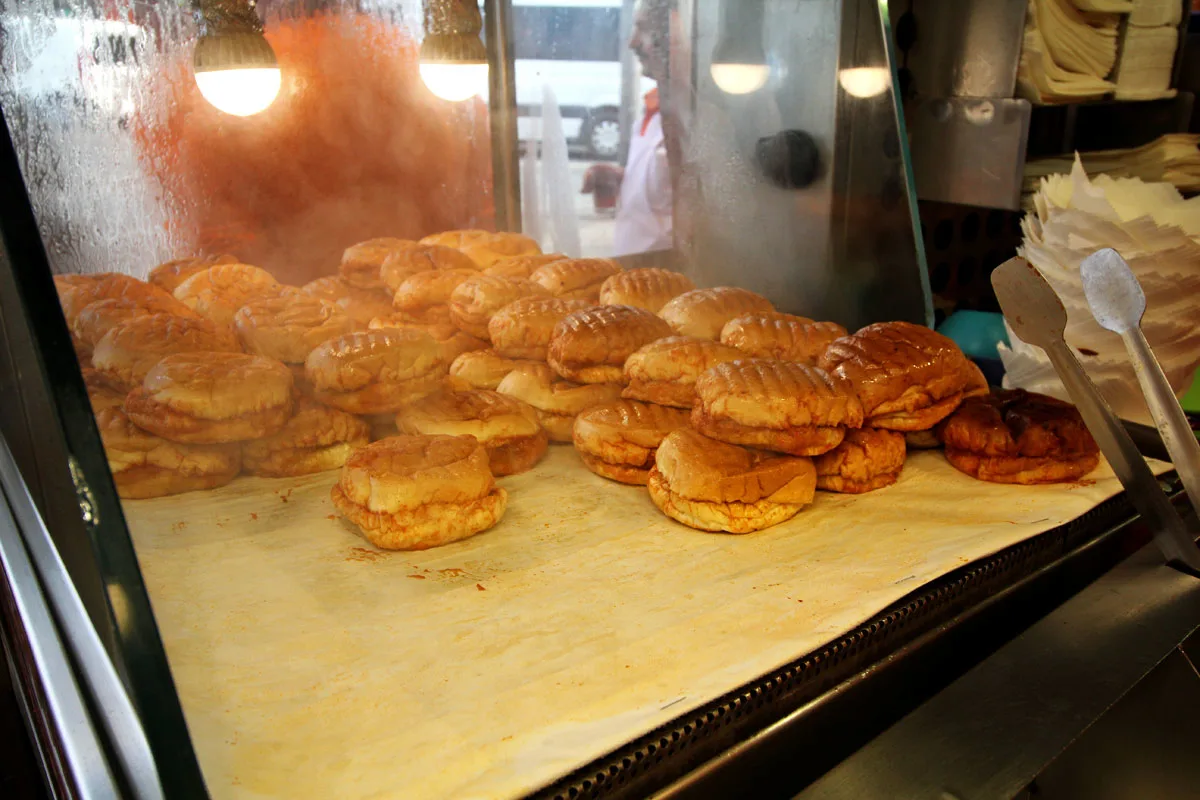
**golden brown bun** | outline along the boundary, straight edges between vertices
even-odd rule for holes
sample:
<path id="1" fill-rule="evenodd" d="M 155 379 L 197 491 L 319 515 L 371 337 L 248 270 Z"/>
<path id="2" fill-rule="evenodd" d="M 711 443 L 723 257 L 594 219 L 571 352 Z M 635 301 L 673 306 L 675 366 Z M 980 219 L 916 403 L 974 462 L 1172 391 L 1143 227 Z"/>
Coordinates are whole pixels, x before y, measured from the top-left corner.
<path id="1" fill-rule="evenodd" d="M 575 415 L 559 413 L 535 409 L 539 424 L 546 433 L 550 442 L 561 444 L 568 444 L 572 442 L 573 430 L 575 419 Z"/>
<path id="2" fill-rule="evenodd" d="M 534 409 L 515 399 L 493 391 L 473 390 L 442 391 L 407 406 L 397 415 L 396 424 L 400 433 L 429 435 L 472 436 L 486 447 L 493 475 L 500 476 L 529 470 L 546 450 L 546 436 L 539 426 Z"/>
<path id="3" fill-rule="evenodd" d="M 547 362 L 564 378 L 582 383 L 621 383 L 624 379 L 624 363 L 631 355 L 646 344 L 670 336 L 672 332 L 667 324 L 651 312 L 629 306 L 601 306 L 573 312 L 556 324 L 548 349 Z"/>
<path id="4" fill-rule="evenodd" d="M 461 331 L 449 321 L 440 321 L 441 316 L 440 309 L 434 309 L 432 314 L 427 315 L 420 312 L 412 312 L 394 311 L 388 314 L 372 319 L 366 327 L 370 330 L 395 328 L 399 329 L 412 329 L 426 333 L 438 341 L 443 341 L 451 338 L 456 335 L 461 335 Z"/>
<path id="5" fill-rule="evenodd" d="M 92 368 L 85 367 L 81 370 L 89 401 L 94 415 L 105 409 L 112 408 L 120 409 L 123 405 L 127 391 L 112 387 L 100 372 Z"/>
<path id="6" fill-rule="evenodd" d="M 511 303 L 523 297 L 549 294 L 543 287 L 528 280 L 485 275 L 480 275 L 462 282 L 452 293 L 449 303 L 451 318 L 460 329 L 478 338 L 489 339 L 488 324 L 494 314 Z"/>
<path id="7" fill-rule="evenodd" d="M 538 360 L 545 360 L 555 326 L 568 315 L 588 307 L 587 302 L 550 297 L 532 296 L 516 300 L 494 314 L 488 324 L 489 337 L 496 352 L 503 357 Z"/>
<path id="8" fill-rule="evenodd" d="M 720 342 L 736 348 L 751 357 L 776 359 L 816 365 L 817 361 L 831 342 L 846 335 L 848 331 L 833 322 L 814 322 L 806 318 L 778 312 L 759 312 L 737 317 L 728 322 L 721 331 Z"/>
<path id="9" fill-rule="evenodd" d="M 370 430 L 367 422 L 354 416 L 303 398 L 298 403 L 294 414 L 280 431 L 271 436 L 243 443 L 243 465 L 246 473 L 268 477 L 288 477 L 315 473 L 341 468 L 353 450 L 368 444 Z"/>
<path id="10" fill-rule="evenodd" d="M 604 478 L 624 484 L 642 486 L 647 485 L 653 462 L 652 458 L 649 466 L 636 466 L 610 463 L 590 454 L 577 450 L 576 451 L 581 461 L 587 469 Z"/>
<path id="11" fill-rule="evenodd" d="M 810 460 L 757 453 L 710 439 L 688 428 L 681 428 L 668 435 L 659 446 L 648 486 L 654 504 L 669 517 L 701 530 L 743 533 L 760 530 L 791 518 L 805 505 L 811 503 L 815 493 L 816 471 Z"/>
<path id="12" fill-rule="evenodd" d="M 504 514 L 507 492 L 494 484 L 485 449 L 471 437 L 425 436 L 400 435 L 373 443 L 356 451 L 347 461 L 331 495 L 335 507 L 357 525 L 374 545 L 388 549 L 420 550 L 464 539 L 495 525 Z"/>
<path id="13" fill-rule="evenodd" d="M 600 384 L 582 385 L 563 380 L 546 365 L 537 362 L 516 367 L 501 382 L 497 389 L 500 393 L 509 395 L 528 404 L 538 410 L 573 416 L 596 405 L 617 400 L 620 396 L 620 386 L 615 384 Z"/>
<path id="14" fill-rule="evenodd" d="M 460 249 L 465 246 L 482 242 L 492 236 L 493 232 L 480 229 L 455 229 L 425 236 L 418 241 L 422 244 L 433 245 L 440 245 Z"/>
<path id="15" fill-rule="evenodd" d="M 573 429 L 573 441 L 586 466 L 604 477 L 626 483 L 645 485 L 657 448 L 670 432 L 688 426 L 688 413 L 682 410 L 628 400 L 618 400 L 587 409 L 576 417 Z M 616 469 L 604 469 L 609 466 Z"/>
<path id="16" fill-rule="evenodd" d="M 773 306 L 766 298 L 751 291 L 733 287 L 717 287 L 709 289 L 700 289 L 686 292 L 669 301 L 660 309 L 659 314 L 679 334 L 715 341 L 719 339 L 723 328 L 731 319 L 747 313 L 773 311 Z"/>
<path id="17" fill-rule="evenodd" d="M 674 493 L 691 499 L 717 503 L 734 502 L 753 503 L 766 499 L 776 502 L 806 504 L 812 500 L 815 492 L 816 469 L 810 459 L 761 453 L 714 440 L 688 428 L 680 428 L 665 437 L 656 454 L 656 466 Z"/>
<path id="18" fill-rule="evenodd" d="M 547 450 L 549 441 L 547 432 L 539 427 L 538 433 L 532 436 L 516 438 L 504 443 L 488 445 L 489 465 L 494 475 L 499 477 L 517 474 L 530 470 L 541 460 Z"/>
<path id="19" fill-rule="evenodd" d="M 178 354 L 165 357 L 148 372 L 142 386 L 131 391 L 125 400 L 124 411 L 133 423 L 145 430 L 172 441 L 196 444 L 219 444 L 268 436 L 280 430 L 291 415 L 293 404 L 293 379 L 291 371 L 283 364 L 263 357 L 240 354 L 207 352 Z"/>
<path id="20" fill-rule="evenodd" d="M 391 328 L 404 330 L 409 329 L 425 333 L 431 336 L 438 343 L 444 362 L 451 363 L 461 354 L 489 348 L 489 343 L 461 331 L 450 322 L 413 322 L 414 317 L 419 319 L 422 315 L 405 312 L 396 312 L 386 317 L 373 319 L 368 327 L 373 330 Z"/>
<path id="21" fill-rule="evenodd" d="M 743 425 L 781 429 L 799 426 L 830 426 L 861 427 L 864 411 L 848 383 L 817 368 L 786 361 L 759 359 L 747 359 L 722 363 L 701 375 L 696 384 L 697 399 L 706 412 L 719 419 L 727 419 Z"/>
<path id="22" fill-rule="evenodd" d="M 540 246 L 532 239 L 517 233 L 501 232 L 463 242 L 459 249 L 476 263 L 480 269 L 488 268 L 501 261 L 518 256 L 541 254 Z"/>
<path id="23" fill-rule="evenodd" d="M 236 337 L 231 330 L 204 319 L 185 318 L 163 314 L 136 317 L 115 326 L 97 342 L 92 355 L 92 364 L 112 386 L 128 389 L 140 385 L 148 372 L 157 362 L 167 355 L 192 352 L 219 352 L 240 353 L 241 349 Z"/>
<path id="24" fill-rule="evenodd" d="M 541 267 L 531 274 L 530 280 L 546 289 L 550 294 L 561 297 L 576 296 L 581 292 L 589 295 L 594 288 L 597 300 L 599 295 L 599 288 L 608 278 L 621 272 L 621 266 L 613 260 L 598 258 L 556 260 Z M 589 296 L 581 299 L 591 299 Z"/>
<path id="25" fill-rule="evenodd" d="M 562 380 L 547 365 L 534 362 L 513 369 L 499 384 L 496 391 L 509 395 L 533 407 L 538 413 L 539 422 L 554 442 L 571 442 L 575 416 L 593 406 L 620 399 L 620 384 L 601 384 L 581 385 Z"/>
<path id="26" fill-rule="evenodd" d="M 307 376 L 318 401 L 350 413 L 376 414 L 399 411 L 404 405 L 437 390 L 445 373 L 445 362 L 440 345 L 430 336 L 415 330 L 385 329 L 349 334 L 323 343 L 311 352 L 305 363 Z"/>
<path id="27" fill-rule="evenodd" d="M 154 314 L 169 314 L 180 317 L 199 318 L 192 310 L 170 296 L 150 296 L 152 297 L 106 299 L 89 304 L 77 314 L 71 327 L 72 338 L 77 350 L 89 357 L 97 342 L 112 328 L 136 317 Z"/>
<path id="28" fill-rule="evenodd" d="M 599 284 L 566 292 L 560 295 L 558 295 L 559 299 L 582 302 L 588 306 L 594 306 L 599 305 Z"/>
<path id="29" fill-rule="evenodd" d="M 508 374 L 519 366 L 536 363 L 532 361 L 506 358 L 500 356 L 492 350 L 483 349 L 464 353 L 457 357 L 451 364 L 449 371 L 451 376 L 462 380 L 473 388 L 495 390 Z"/>
<path id="30" fill-rule="evenodd" d="M 359 289 L 376 290 L 383 290 L 387 288 L 381 277 L 381 269 L 383 264 L 392 253 L 409 247 L 416 243 L 403 239 L 383 237 L 363 241 L 344 250 L 338 273 L 346 283 Z"/>
<path id="31" fill-rule="evenodd" d="M 1067 458 L 994 457 L 947 449 L 946 458 L 958 470 L 977 479 L 997 483 L 1032 485 L 1077 481 L 1087 475 L 1099 465 L 1099 454 Z"/>
<path id="32" fill-rule="evenodd" d="M 398 285 L 393 298 L 395 308 L 402 311 L 419 311 L 433 306 L 446 307 L 454 290 L 467 279 L 478 276 L 479 272 L 468 269 L 446 269 L 418 273 L 404 280 Z M 449 321 L 448 308 L 446 312 L 446 321 Z"/>
<path id="33" fill-rule="evenodd" d="M 217 324 L 231 326 L 237 310 L 253 300 L 277 297 L 296 291 L 279 283 L 265 270 L 247 264 L 220 264 L 194 274 L 176 288 L 174 295 L 179 300 L 202 316 Z"/>
<path id="34" fill-rule="evenodd" d="M 339 306 L 360 325 L 367 325 L 373 318 L 390 313 L 393 309 L 391 292 L 380 290 L 363 290 L 350 285 L 337 276 L 326 276 L 312 281 L 300 289 L 304 293 L 325 300 Z"/>
<path id="35" fill-rule="evenodd" d="M 87 274 L 61 274 L 53 276 L 54 286 L 69 329 L 72 323 L 74 315 L 68 316 L 67 312 L 73 305 L 76 313 L 85 306 L 86 302 L 76 306 L 74 298 L 84 287 L 93 283 L 103 275 Z"/>
<path id="36" fill-rule="evenodd" d="M 644 268 L 631 270 L 615 274 L 605 280 L 601 286 L 599 302 L 604 305 L 628 305 L 644 309 L 657 314 L 669 301 L 682 294 L 696 289 L 693 282 L 682 274 L 659 268 Z"/>
<path id="37" fill-rule="evenodd" d="M 1099 450 L 1075 406 L 1051 397 L 1017 389 L 999 391 L 966 400 L 938 431 L 945 445 L 947 459 L 958 469 L 982 480 L 1003 483 L 1034 484 L 1077 480 L 1095 468 L 1099 461 Z"/>
<path id="38" fill-rule="evenodd" d="M 744 358 L 744 354 L 733 348 L 708 340 L 691 337 L 671 336 L 647 344 L 629 356 L 624 365 L 624 378 L 629 383 L 622 393 L 622 397 L 681 408 L 691 408 L 695 401 L 695 382 L 700 375 L 718 364 Z"/>
<path id="39" fill-rule="evenodd" d="M 864 428 L 847 431 L 844 441 L 835 449 L 814 459 L 817 472 L 817 488 L 828 491 L 847 493 L 863 493 L 894 484 L 898 478 L 906 458 L 905 440 L 902 434 L 881 429 Z"/>
<path id="40" fill-rule="evenodd" d="M 470 435 L 485 445 L 490 441 L 533 435 L 538 429 L 532 408 L 513 398 L 493 391 L 472 389 L 461 391 L 441 391 L 408 405 L 397 414 L 397 428 L 401 433 L 416 434 L 458 436 Z"/>
<path id="41" fill-rule="evenodd" d="M 490 342 L 479 339 L 467 333 L 459 331 L 447 339 L 438 341 L 443 359 L 447 364 L 452 363 L 461 355 L 467 353 L 488 350 Z"/>
<path id="42" fill-rule="evenodd" d="M 65 289 L 60 289 L 60 298 L 68 327 L 73 327 L 77 317 L 88 306 L 99 301 L 113 299 L 131 301 L 149 309 L 160 307 L 178 308 L 170 304 L 171 296 L 158 287 L 120 273 L 104 273 L 87 276 L 87 280 L 64 282 Z"/>
<path id="43" fill-rule="evenodd" d="M 692 408 L 691 424 L 698 431 L 714 439 L 757 449 L 766 450 L 798 456 L 815 456 L 832 450 L 843 441 L 846 429 L 842 427 L 820 426 L 798 426 L 779 429 L 745 425 L 726 419 L 716 418 L 705 412 L 701 406 Z"/>
<path id="44" fill-rule="evenodd" d="M 337 306 L 303 293 L 297 293 L 289 296 L 252 300 L 237 311 L 234 318 L 234 325 L 246 352 L 271 358 L 290 364 L 302 364 L 310 352 L 323 342 L 357 330 L 357 324 L 347 313 Z"/>
<path id="45" fill-rule="evenodd" d="M 950 339 L 923 326 L 898 321 L 868 325 L 854 334 L 834 341 L 819 361 L 821 367 L 849 381 L 863 403 L 868 426 L 903 431 L 926 430 L 953 412 L 964 398 L 987 393 L 987 383 L 980 371 Z"/>
<path id="46" fill-rule="evenodd" d="M 150 270 L 147 281 L 169 293 L 173 293 L 176 288 L 191 276 L 212 266 L 220 264 L 227 264 L 240 263 L 238 259 L 231 255 L 183 258 L 162 263 Z"/>
<path id="47" fill-rule="evenodd" d="M 861 405 L 846 382 L 815 368 L 791 362 L 751 359 L 723 363 L 704 373 L 696 382 L 697 403 L 692 412 L 692 425 L 707 436 L 731 443 L 803 456 L 812 456 L 827 452 L 842 442 L 845 427 L 856 428 L 862 426 L 863 414 Z"/>
<path id="48" fill-rule="evenodd" d="M 753 503 L 728 502 L 718 503 L 687 498 L 673 492 L 656 466 L 649 473 L 647 486 L 652 502 L 667 516 L 696 530 L 742 534 L 762 530 L 786 521 L 796 515 L 803 508 L 803 504 L 785 504 L 764 500 Z"/>
<path id="49" fill-rule="evenodd" d="M 393 327 L 420 327 L 440 339 L 448 338 L 453 334 L 449 331 L 458 332 L 459 328 L 452 322 L 449 307 L 445 305 L 434 305 L 418 309 L 405 311 L 394 308 L 389 314 L 374 318 L 368 328 Z"/>
<path id="50" fill-rule="evenodd" d="M 565 255 L 557 253 L 550 254 L 536 254 L 512 257 L 500 260 L 483 270 L 485 274 L 503 277 L 511 277 L 528 279 L 538 268 L 555 261 L 566 259 Z"/>
<path id="51" fill-rule="evenodd" d="M 430 245 L 413 242 L 391 251 L 380 266 L 380 278 L 385 288 L 394 293 L 406 279 L 423 272 L 447 270 L 464 270 L 475 272 L 479 268 L 470 258 L 457 249 L 440 245 Z"/>
<path id="52" fill-rule="evenodd" d="M 166 496 L 195 490 L 210 489 L 229 483 L 238 475 L 241 466 L 239 448 L 235 445 L 187 445 L 169 441 L 140 429 L 118 408 L 107 408 L 96 411 L 96 419 L 107 458 L 119 496 L 124 499 L 139 499 Z"/>

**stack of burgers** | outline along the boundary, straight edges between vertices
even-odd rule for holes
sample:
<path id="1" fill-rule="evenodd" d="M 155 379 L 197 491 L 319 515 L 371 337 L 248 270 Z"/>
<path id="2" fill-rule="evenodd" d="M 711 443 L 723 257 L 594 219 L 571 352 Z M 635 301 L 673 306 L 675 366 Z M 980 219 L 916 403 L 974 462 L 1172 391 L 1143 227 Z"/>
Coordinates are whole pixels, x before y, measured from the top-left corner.
<path id="1" fill-rule="evenodd" d="M 647 485 L 654 504 L 670 517 L 700 530 L 740 532 L 759 530 L 790 518 L 814 500 L 815 490 L 862 493 L 895 483 L 906 458 L 905 433 L 929 431 L 967 397 L 988 392 L 983 375 L 948 339 L 920 326 L 899 322 L 869 326 L 851 337 L 838 325 L 777 312 L 765 298 L 742 289 L 721 287 L 684 292 L 659 307 L 658 316 L 670 326 L 672 334 L 646 343 L 627 355 L 621 370 L 622 400 L 590 408 L 575 421 L 574 442 L 585 464 L 599 474 L 628 483 Z M 571 342 L 570 324 L 555 333 L 551 353 Z"/>
<path id="2" fill-rule="evenodd" d="M 385 548 L 418 549 L 460 540 L 496 525 L 506 509 L 507 495 L 494 479 L 533 468 L 552 442 L 572 443 L 588 469 L 614 481 L 645 486 L 662 512 L 694 528 L 743 533 L 788 519 L 813 500 L 815 489 L 862 493 L 894 483 L 904 462 L 907 442 L 936 445 L 930 433 L 967 398 L 988 394 L 982 375 L 948 339 L 919 326 L 899 322 L 871 325 L 851 336 L 838 326 L 778 312 L 760 295 L 730 286 L 697 290 L 685 276 L 662 269 L 623 270 L 615 261 L 544 254 L 525 236 L 472 231 L 450 231 L 423 240 L 373 239 L 347 248 L 337 273 L 298 288 L 282 285 L 265 271 L 230 258 L 176 260 L 153 269 L 146 283 L 117 273 L 56 278 L 118 491 L 125 498 L 152 497 L 224 485 L 237 475 L 294 476 L 341 468 L 332 501 L 373 543 Z M 1045 467 L 1084 438 L 1055 436 L 980 436 L 979 426 L 1020 419 L 1022 405 L 1014 400 L 977 409 L 952 431 L 956 467 L 988 480 L 1073 475 L 1090 463 L 1082 450 L 1071 469 Z"/>

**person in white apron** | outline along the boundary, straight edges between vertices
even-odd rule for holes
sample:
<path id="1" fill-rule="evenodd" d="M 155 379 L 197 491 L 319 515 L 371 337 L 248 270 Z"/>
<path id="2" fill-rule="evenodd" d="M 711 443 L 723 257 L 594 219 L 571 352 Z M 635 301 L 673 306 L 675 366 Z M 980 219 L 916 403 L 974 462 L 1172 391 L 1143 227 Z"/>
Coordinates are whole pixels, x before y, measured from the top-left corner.
<path id="1" fill-rule="evenodd" d="M 672 183 L 658 101 L 658 89 L 650 91 L 645 99 L 646 113 L 644 120 L 634 126 L 616 210 L 614 238 L 614 255 L 624 255 L 672 248 Z"/>
<path id="2" fill-rule="evenodd" d="M 627 162 L 623 169 L 600 165 L 591 169 L 585 181 L 585 193 L 596 176 L 591 173 L 603 167 L 616 173 L 620 186 L 615 216 L 613 256 L 619 256 L 672 248 L 672 183 L 660 108 L 659 91 L 657 87 L 644 97 L 645 116 L 633 125 Z M 668 17 L 674 0 L 640 0 L 636 13 L 629 46 L 640 60 L 645 76 L 662 86 L 667 81 L 669 26 Z"/>

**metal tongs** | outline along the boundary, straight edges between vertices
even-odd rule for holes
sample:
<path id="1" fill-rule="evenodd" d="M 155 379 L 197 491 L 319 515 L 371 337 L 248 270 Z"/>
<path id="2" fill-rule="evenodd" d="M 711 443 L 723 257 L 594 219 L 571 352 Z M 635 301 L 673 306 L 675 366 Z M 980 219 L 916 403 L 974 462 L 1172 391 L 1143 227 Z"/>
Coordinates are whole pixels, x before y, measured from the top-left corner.
<path id="1" fill-rule="evenodd" d="M 1012 328 L 1021 339 L 1044 350 L 1113 470 L 1125 488 L 1132 503 L 1154 533 L 1154 539 L 1169 564 L 1193 575 L 1200 576 L 1200 552 L 1179 515 L 1171 504 L 1128 433 L 1085 372 L 1064 339 L 1067 315 L 1060 298 L 1037 270 L 1021 258 L 1013 258 L 996 268 L 991 279 L 1000 306 Z"/>
<path id="2" fill-rule="evenodd" d="M 1114 249 L 1106 248 L 1091 255 L 1081 263 L 1081 277 L 1086 298 L 1095 319 L 1104 328 L 1122 337 L 1153 419 L 1194 508 L 1200 511 L 1200 443 L 1192 431 L 1188 420 L 1142 330 L 1141 324 L 1146 308 L 1145 293 L 1127 262 Z"/>

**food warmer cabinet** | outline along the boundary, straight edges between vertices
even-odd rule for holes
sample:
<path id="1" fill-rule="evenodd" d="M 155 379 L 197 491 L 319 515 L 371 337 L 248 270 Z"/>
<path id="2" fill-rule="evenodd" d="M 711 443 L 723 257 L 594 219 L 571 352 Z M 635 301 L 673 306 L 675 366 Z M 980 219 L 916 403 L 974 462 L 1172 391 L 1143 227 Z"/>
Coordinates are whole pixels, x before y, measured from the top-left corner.
<path id="1" fill-rule="evenodd" d="M 222 489 L 151 500 L 118 500 L 52 276 L 147 270 L 179 254 L 231 252 L 295 285 L 334 271 L 342 248 L 375 235 L 414 237 L 449 228 L 531 229 L 547 221 L 543 244 L 606 255 L 602 221 L 543 207 L 572 201 L 583 164 L 567 157 L 571 103 L 554 104 L 553 77 L 572 71 L 609 77 L 627 139 L 645 112 L 637 68 L 623 50 L 642 13 L 658 21 L 642 57 L 667 65 L 658 82 L 673 193 L 674 248 L 626 259 L 678 268 L 702 286 L 736 284 L 767 294 L 779 309 L 859 326 L 876 320 L 932 320 L 885 4 L 856 0 L 539 3 L 390 0 L 375 2 L 38 2 L 0 3 L 4 135 L 1 156 L 3 437 L 0 522 L 5 652 L 48 786 L 54 796 L 219 797 L 574 797 L 740 794 L 783 795 L 805 787 L 1149 539 L 1109 470 L 1067 487 L 1011 488 L 969 480 L 932 452 L 912 456 L 899 486 L 861 498 L 828 495 L 787 524 L 747 537 L 701 534 L 670 523 L 638 492 L 584 472 L 570 447 L 556 446 L 535 470 L 504 480 L 514 500 L 503 524 L 485 535 L 418 554 L 377 551 L 330 512 L 331 472 L 295 479 L 240 478 Z M 610 36 L 609 62 L 578 62 L 574 51 Z M 1181 576 L 1152 562 L 1153 586 L 1178 588 Z M 520 137 L 522 119 L 538 117 L 541 135 Z M 1160 463 L 1162 486 L 1178 496 L 1176 477 Z M 543 107 L 519 100 L 529 83 Z"/>

